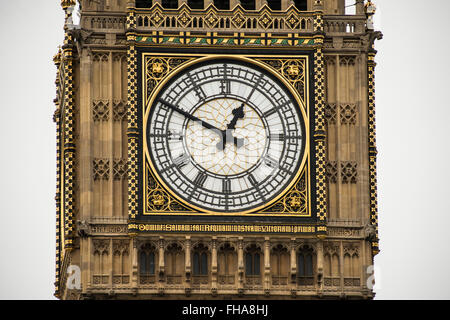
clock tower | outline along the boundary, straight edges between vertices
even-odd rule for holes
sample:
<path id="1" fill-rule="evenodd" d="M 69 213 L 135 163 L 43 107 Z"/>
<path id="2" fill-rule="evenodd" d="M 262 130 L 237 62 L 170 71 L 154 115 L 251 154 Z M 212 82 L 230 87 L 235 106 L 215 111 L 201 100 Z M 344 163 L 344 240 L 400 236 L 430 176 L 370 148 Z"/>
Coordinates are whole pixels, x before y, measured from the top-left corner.
<path id="1" fill-rule="evenodd" d="M 374 5 L 371 1 L 355 0 L 351 14 L 344 0 L 62 0 L 61 5 L 66 14 L 64 43 L 53 59 L 57 68 L 55 121 L 57 135 L 56 242 L 56 271 L 55 296 L 61 299 L 309 299 L 372 299 L 372 266 L 378 247 L 374 82 L 375 56 L 374 41 L 383 36 L 373 28 Z M 79 14 L 79 24 L 74 22 L 74 14 Z"/>

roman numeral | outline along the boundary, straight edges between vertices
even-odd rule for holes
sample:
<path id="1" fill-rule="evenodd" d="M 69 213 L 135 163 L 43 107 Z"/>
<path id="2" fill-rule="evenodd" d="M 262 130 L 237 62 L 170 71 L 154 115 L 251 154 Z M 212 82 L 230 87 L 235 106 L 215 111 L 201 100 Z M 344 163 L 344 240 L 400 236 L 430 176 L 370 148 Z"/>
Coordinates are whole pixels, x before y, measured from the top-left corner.
<path id="1" fill-rule="evenodd" d="M 290 139 L 296 139 L 300 140 L 303 138 L 302 135 L 290 135 L 288 136 L 283 133 L 274 133 L 276 134 L 271 134 L 267 137 L 271 140 L 274 141 L 284 141 Z"/>
<path id="2" fill-rule="evenodd" d="M 263 79 L 263 74 L 260 74 L 258 77 L 258 79 L 256 83 L 252 86 L 252 89 L 246 100 L 246 102 L 247 104 L 249 100 L 250 101 L 251 98 L 257 87 L 259 87 L 260 84 L 262 79 Z"/>
<path id="3" fill-rule="evenodd" d="M 267 118 L 268 117 L 269 117 L 277 112 L 277 108 L 273 108 L 269 110 L 264 113 L 263 116 Z"/>
<path id="4" fill-rule="evenodd" d="M 173 162 L 175 165 L 176 166 L 181 169 L 183 167 L 187 165 L 190 161 L 190 156 L 185 154 L 181 154 L 181 155 L 174 159 Z"/>
<path id="5" fill-rule="evenodd" d="M 181 132 L 169 132 L 167 136 L 168 138 L 168 140 L 181 140 L 179 141 L 183 140 L 183 136 Z"/>
<path id="6" fill-rule="evenodd" d="M 208 177 L 204 172 L 199 172 L 195 179 L 193 183 L 198 187 L 202 187 L 206 181 Z"/>
<path id="7" fill-rule="evenodd" d="M 220 81 L 220 87 L 221 93 L 227 95 L 225 94 L 230 94 L 231 90 L 231 85 L 230 80 L 225 80 L 227 79 Z"/>
<path id="8" fill-rule="evenodd" d="M 278 165 L 278 161 L 274 159 L 269 155 L 266 155 L 264 159 L 265 164 L 269 167 L 272 168 L 276 168 Z"/>
<path id="9" fill-rule="evenodd" d="M 231 193 L 231 180 L 229 179 L 223 179 L 222 182 L 222 187 L 223 193 L 227 194 L 230 193 Z"/>
<path id="10" fill-rule="evenodd" d="M 285 135 L 284 133 L 274 133 L 276 134 L 271 134 L 269 135 L 269 139 L 273 141 L 284 141 L 286 136 Z"/>
<path id="11" fill-rule="evenodd" d="M 206 95 L 201 86 L 197 84 L 195 80 L 192 78 L 191 74 L 188 73 L 187 76 L 188 76 L 191 83 L 194 89 L 196 95 L 200 101 L 202 101 L 206 99 Z"/>
<path id="12" fill-rule="evenodd" d="M 249 174 L 248 177 L 249 182 L 253 185 L 251 186 L 255 186 L 254 187 L 258 185 L 258 183 L 254 176 L 251 174 Z"/>

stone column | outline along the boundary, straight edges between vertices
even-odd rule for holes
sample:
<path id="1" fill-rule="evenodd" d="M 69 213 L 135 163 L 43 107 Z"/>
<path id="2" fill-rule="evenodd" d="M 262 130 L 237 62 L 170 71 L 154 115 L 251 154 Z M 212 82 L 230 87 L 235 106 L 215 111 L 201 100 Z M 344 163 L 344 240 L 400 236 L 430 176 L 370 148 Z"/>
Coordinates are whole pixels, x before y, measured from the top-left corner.
<path id="1" fill-rule="evenodd" d="M 238 289 L 241 293 L 243 289 L 244 275 L 244 262 L 243 241 L 243 237 L 239 237 L 238 242 Z"/>
<path id="2" fill-rule="evenodd" d="M 158 263 L 159 271 L 158 280 L 159 278 L 158 285 L 158 290 L 160 295 L 164 294 L 165 274 L 165 261 L 164 257 L 165 253 L 164 248 L 165 240 L 164 242 L 164 237 L 160 236 L 158 244 Z"/>
<path id="3" fill-rule="evenodd" d="M 218 269 L 217 252 L 217 237 L 213 237 L 211 243 L 211 287 L 213 291 L 217 290 L 217 273 Z"/>
<path id="4" fill-rule="evenodd" d="M 164 254 L 165 256 L 164 247 L 164 238 L 162 237 L 159 238 L 158 247 L 158 251 L 159 249 L 158 256 L 159 260 L 158 258 L 159 273 L 160 277 L 164 275 L 165 273 L 165 265 Z"/>
<path id="5" fill-rule="evenodd" d="M 138 253 L 139 255 L 138 248 L 138 242 L 135 236 L 132 239 L 132 248 L 131 257 L 132 261 L 131 276 L 131 281 L 132 287 L 133 289 L 137 289 L 138 285 Z M 114 256 L 114 254 L 111 255 Z"/>
<path id="6" fill-rule="evenodd" d="M 316 253 L 317 264 L 317 268 L 316 273 L 317 271 L 317 276 L 318 288 L 320 292 L 323 290 L 323 274 L 324 270 L 323 261 L 323 241 L 321 238 L 317 244 Z"/>
<path id="7" fill-rule="evenodd" d="M 270 239 L 269 237 L 265 237 L 264 244 L 264 288 L 267 294 L 270 289 L 270 284 L 271 278 L 270 280 L 271 275 L 270 258 Z"/>
<path id="8" fill-rule="evenodd" d="M 185 282 L 185 292 L 186 296 L 190 296 L 191 294 L 191 238 L 190 236 L 186 236 L 185 245 Z"/>
<path id="9" fill-rule="evenodd" d="M 186 236 L 185 245 L 185 268 L 186 278 L 188 279 L 190 278 L 191 270 L 191 238 L 190 236 Z"/>
<path id="10" fill-rule="evenodd" d="M 295 245 L 295 238 L 291 238 L 290 255 L 290 269 L 291 279 L 291 283 L 295 283 L 297 271 L 297 263 Z"/>

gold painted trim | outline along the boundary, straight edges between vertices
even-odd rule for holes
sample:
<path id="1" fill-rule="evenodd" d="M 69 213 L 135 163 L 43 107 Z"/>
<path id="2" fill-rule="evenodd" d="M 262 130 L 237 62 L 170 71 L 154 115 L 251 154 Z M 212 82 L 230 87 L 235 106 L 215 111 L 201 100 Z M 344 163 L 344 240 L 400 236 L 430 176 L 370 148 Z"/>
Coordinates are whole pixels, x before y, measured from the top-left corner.
<path id="1" fill-rule="evenodd" d="M 141 232 L 174 232 L 181 233 L 185 232 L 189 233 L 193 232 L 210 233 L 247 233 L 267 234 L 274 233 L 281 234 L 279 233 L 292 234 L 313 234 L 321 228 L 314 225 L 290 225 L 282 224 L 284 225 L 252 224 L 228 224 L 224 223 L 210 224 L 204 224 L 200 223 L 196 224 L 192 223 L 139 223 L 133 226 Z"/>
<path id="2" fill-rule="evenodd" d="M 142 53 L 142 60 L 147 56 L 180 56 L 184 57 L 188 56 L 199 57 L 198 59 L 187 62 L 167 76 L 156 86 L 149 101 L 147 107 L 144 102 L 147 95 L 145 81 L 141 81 L 143 95 L 142 99 L 143 124 L 142 137 L 144 155 L 143 158 L 142 169 L 145 170 L 145 162 L 147 158 L 153 174 L 157 180 L 170 195 L 182 204 L 199 212 L 197 213 L 177 213 L 178 215 L 241 216 L 265 216 L 300 217 L 311 217 L 311 207 L 310 164 L 310 141 L 311 137 L 309 124 L 310 120 L 309 99 L 305 99 L 307 103 L 307 107 L 303 104 L 302 100 L 289 82 L 276 73 L 266 65 L 254 59 L 257 58 L 285 58 L 292 59 L 293 56 L 252 55 L 214 55 L 182 54 L 166 54 Z M 191 204 L 187 202 L 172 191 L 159 176 L 154 167 L 150 157 L 145 134 L 147 131 L 147 123 L 151 108 L 156 97 L 165 85 L 174 77 L 190 66 L 200 63 L 221 59 L 229 59 L 244 62 L 255 65 L 261 68 L 277 78 L 293 96 L 300 108 L 305 126 L 306 136 L 306 140 L 305 151 L 299 169 L 294 178 L 283 191 L 268 203 L 262 205 L 256 208 L 236 213 L 206 210 Z M 247 215 L 268 208 L 288 193 L 298 181 L 305 168 L 306 161 L 308 161 L 308 172 L 306 173 L 308 177 L 308 215 L 290 214 L 280 214 L 272 213 Z M 307 87 L 306 92 L 309 93 L 309 57 L 305 55 L 294 56 L 300 58 L 304 58 L 306 62 L 305 74 Z M 168 215 L 168 212 L 160 213 L 146 213 L 143 207 L 143 215 Z M 144 196 L 142 201 L 145 201 L 146 186 L 141 191 Z M 143 79 L 145 79 L 145 68 L 140 71 L 143 72 Z M 143 178 L 147 179 L 146 173 Z M 145 179 L 144 186 L 147 185 Z"/>

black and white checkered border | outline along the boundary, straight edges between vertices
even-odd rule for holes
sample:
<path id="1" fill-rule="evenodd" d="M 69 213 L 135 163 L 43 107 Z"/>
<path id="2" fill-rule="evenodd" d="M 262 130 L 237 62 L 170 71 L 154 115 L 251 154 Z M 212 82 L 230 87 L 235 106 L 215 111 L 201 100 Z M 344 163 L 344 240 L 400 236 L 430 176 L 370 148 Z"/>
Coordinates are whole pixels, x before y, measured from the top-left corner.
<path id="1" fill-rule="evenodd" d="M 138 141 L 136 131 L 138 127 L 137 104 L 137 53 L 134 45 L 130 45 L 127 51 L 128 81 L 128 91 L 127 96 L 128 106 L 127 110 L 128 128 L 128 211 L 129 219 L 133 220 L 137 217 L 138 211 Z"/>
<path id="2" fill-rule="evenodd" d="M 316 210 L 319 221 L 325 223 L 327 216 L 327 201 L 326 168 L 325 120 L 324 116 L 325 100 L 325 75 L 324 56 L 321 47 L 317 47 L 314 53 L 314 87 L 315 109 L 315 142 L 316 192 Z"/>
<path id="3" fill-rule="evenodd" d="M 64 43 L 65 44 L 63 61 L 64 79 L 64 95 L 63 99 L 64 107 L 63 121 L 64 147 L 64 205 L 64 228 L 65 232 L 64 239 L 64 246 L 67 250 L 72 248 L 73 240 L 75 204 L 75 131 L 74 127 L 75 123 L 75 108 L 73 78 L 73 73 L 72 50 L 71 45 L 73 41 L 72 35 L 66 32 Z"/>
<path id="4" fill-rule="evenodd" d="M 378 207 L 377 184 L 377 163 L 376 128 L 375 105 L 375 68 L 376 64 L 374 60 L 376 55 L 373 53 L 369 53 L 368 60 L 368 112 L 369 146 L 369 171 L 370 205 L 370 221 L 376 232 L 376 239 L 372 243 L 372 250 L 375 256 L 379 251 L 378 234 Z"/>

